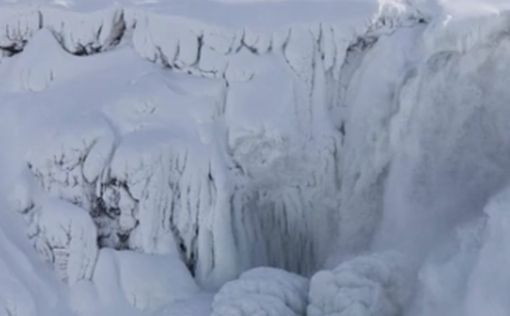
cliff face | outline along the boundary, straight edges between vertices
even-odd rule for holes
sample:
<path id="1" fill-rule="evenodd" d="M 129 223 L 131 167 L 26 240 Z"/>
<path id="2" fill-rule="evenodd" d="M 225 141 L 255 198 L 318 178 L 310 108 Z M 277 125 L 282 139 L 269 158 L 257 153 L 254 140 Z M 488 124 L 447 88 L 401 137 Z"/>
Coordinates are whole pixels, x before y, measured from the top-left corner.
<path id="1" fill-rule="evenodd" d="M 0 226 L 16 248 L 27 249 L 23 257 L 30 266 L 41 267 L 33 250 L 25 246 L 25 233 L 37 252 L 72 290 L 69 294 L 58 294 L 63 286 L 51 280 L 51 273 L 43 272 L 49 292 L 55 292 L 51 309 L 70 308 L 79 314 L 123 312 L 129 314 L 206 314 L 212 299 L 198 288 L 216 289 L 252 268 L 263 265 L 289 271 L 255 269 L 222 289 L 212 303 L 214 315 L 249 315 L 260 312 L 270 315 L 423 315 L 451 313 L 479 315 L 490 302 L 467 300 L 480 291 L 494 292 L 492 285 L 464 290 L 462 285 L 483 283 L 496 258 L 494 240 L 482 235 L 504 235 L 505 213 L 486 203 L 505 187 L 509 177 L 508 94 L 505 79 L 509 72 L 508 56 L 510 19 L 504 11 L 462 14 L 422 1 L 341 2 L 253 4 L 235 5 L 200 3 L 136 6 L 125 4 L 97 11 L 72 11 L 49 5 L 29 6 L 3 5 L 0 13 L 0 141 L 4 150 L 2 205 L 17 224 Z M 9 315 L 47 315 L 25 277 L 19 277 L 16 266 L 5 261 L 6 275 L 28 294 L 18 297 L 0 292 L 0 307 Z M 317 270 L 332 268 L 312 276 L 308 298 L 308 282 L 290 271 L 310 278 Z M 468 237 L 451 236 L 454 231 L 472 231 Z M 439 276 L 455 286 L 434 284 Z M 434 258 L 444 251 L 448 255 L 439 264 Z M 220 11 L 232 19 L 213 18 Z M 33 301 L 33 307 L 21 307 L 26 299 Z M 193 6 L 201 7 L 204 12 L 189 11 Z M 455 300 L 458 311 L 447 306 Z"/>

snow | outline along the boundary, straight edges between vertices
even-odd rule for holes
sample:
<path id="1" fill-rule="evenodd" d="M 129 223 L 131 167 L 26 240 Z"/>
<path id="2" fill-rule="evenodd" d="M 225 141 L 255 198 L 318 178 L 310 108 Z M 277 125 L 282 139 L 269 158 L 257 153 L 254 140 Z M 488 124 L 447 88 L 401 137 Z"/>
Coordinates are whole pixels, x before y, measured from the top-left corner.
<path id="1" fill-rule="evenodd" d="M 102 249 L 99 255 L 97 270 L 99 274 L 94 276 L 94 283 L 97 288 L 100 297 L 107 297 L 115 292 L 110 290 L 111 284 L 118 284 L 125 300 L 132 306 L 140 310 L 153 313 L 172 303 L 188 299 L 198 294 L 199 290 L 189 272 L 176 254 L 172 255 L 146 255 L 128 251 L 115 251 L 107 249 Z M 116 270 L 113 274 L 109 271 L 107 278 L 102 278 L 108 265 L 113 265 Z"/>
<path id="2" fill-rule="evenodd" d="M 409 300 L 413 289 L 413 276 L 412 263 L 402 254 L 394 252 L 386 252 L 359 256 L 346 261 L 331 271 L 321 271 L 315 274 L 311 280 L 309 293 L 310 301 L 306 315 L 314 316 L 333 315 L 345 316 L 350 315 L 368 316 L 373 315 L 401 315 Z"/>
<path id="3" fill-rule="evenodd" d="M 243 273 L 238 279 L 225 284 L 215 296 L 212 306 L 212 316 L 230 316 L 261 315 L 274 316 L 278 315 L 287 316 L 304 315 L 306 305 L 306 295 L 308 287 L 308 281 L 302 277 L 285 271 L 272 268 L 256 268 Z"/>
<path id="4" fill-rule="evenodd" d="M 0 315 L 204 315 L 380 315 L 389 316 L 454 315 L 506 315 L 510 307 L 503 293 L 508 291 L 507 255 L 509 155 L 508 130 L 509 21 L 506 1 L 489 0 L 281 1 L 116 1 L 0 1 L 0 170 Z"/>
<path id="5" fill-rule="evenodd" d="M 65 281 L 72 285 L 80 280 L 91 278 L 93 273 L 97 255 L 96 230 L 95 226 L 92 220 L 88 215 L 87 211 L 76 207 L 69 203 L 59 200 L 51 199 L 42 203 L 41 209 L 34 209 L 35 212 L 33 222 L 34 228 L 30 228 L 33 232 L 30 237 L 34 240 L 36 250 L 40 253 L 43 258 L 53 264 L 57 274 L 61 280 Z"/>
<path id="6" fill-rule="evenodd" d="M 2 21 L 0 25 L 1 32 L 0 39 L 0 48 L 2 49 L 2 53 L 0 56 L 8 55 L 20 51 L 26 42 L 40 27 L 40 19 L 39 12 L 33 9 L 25 10 L 19 10 L 8 8 L 2 8 L 0 15 Z"/>
<path id="7" fill-rule="evenodd" d="M 40 10 L 43 20 L 43 27 L 51 31 L 64 49 L 75 54 L 90 54 L 109 49 L 117 44 L 126 26 L 123 17 L 123 12 L 113 6 L 112 8 L 99 11 L 94 14 L 87 14 L 75 12 L 69 12 L 63 15 L 61 10 L 48 8 Z"/>

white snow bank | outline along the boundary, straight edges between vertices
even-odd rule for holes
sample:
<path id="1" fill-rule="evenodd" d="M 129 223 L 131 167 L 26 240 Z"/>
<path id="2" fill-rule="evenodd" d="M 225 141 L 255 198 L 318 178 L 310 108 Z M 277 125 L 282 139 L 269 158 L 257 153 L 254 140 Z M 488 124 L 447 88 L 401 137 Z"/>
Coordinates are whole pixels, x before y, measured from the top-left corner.
<path id="1" fill-rule="evenodd" d="M 58 79 L 62 80 L 69 79 L 68 71 L 63 71 L 63 67 L 59 67 L 55 62 L 55 60 L 64 65 L 69 64 L 73 62 L 73 57 L 65 52 L 57 42 L 51 33 L 46 30 L 38 30 L 33 36 L 24 48 L 24 54 L 14 57 L 14 61 L 10 65 L 6 65 L 6 68 L 13 69 L 12 76 L 14 80 L 4 83 L 4 86 L 15 91 L 42 91 L 50 87 L 53 82 Z"/>
<path id="2" fill-rule="evenodd" d="M 116 251 L 104 249 L 100 251 L 96 270 L 93 280 L 100 301 L 105 305 L 122 303 L 122 299 L 137 309 L 149 313 L 153 313 L 164 307 L 180 301 L 187 300 L 199 294 L 199 289 L 189 272 L 176 253 L 172 255 L 148 255 L 127 251 Z M 117 297 L 119 289 L 122 294 L 121 298 Z"/>
<path id="3" fill-rule="evenodd" d="M 213 294 L 207 293 L 201 293 L 200 295 L 196 295 L 189 299 L 176 302 L 164 308 L 155 314 L 161 316 L 175 315 L 176 316 L 210 316 L 211 312 L 211 306 L 213 298 Z"/>

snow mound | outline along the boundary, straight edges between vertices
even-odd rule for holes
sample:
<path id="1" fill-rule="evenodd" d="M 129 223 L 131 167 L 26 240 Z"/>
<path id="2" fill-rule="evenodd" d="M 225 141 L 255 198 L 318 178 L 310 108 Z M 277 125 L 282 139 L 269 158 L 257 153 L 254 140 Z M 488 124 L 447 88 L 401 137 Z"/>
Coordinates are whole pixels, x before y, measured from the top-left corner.
<path id="1" fill-rule="evenodd" d="M 413 273 L 412 264 L 401 254 L 394 252 L 374 254 L 358 257 L 341 264 L 332 271 L 321 271 L 313 276 L 310 283 L 309 305 L 307 309 L 307 316 L 324 316 L 331 315 L 348 316 L 352 315 L 367 316 L 396 316 L 401 314 L 412 294 L 413 284 Z"/>
<path id="2" fill-rule="evenodd" d="M 109 249 L 102 249 L 99 254 L 97 265 L 93 280 L 100 301 L 107 306 L 121 305 L 125 302 L 137 309 L 149 313 L 154 313 L 164 307 L 183 300 L 188 300 L 199 293 L 199 289 L 189 272 L 176 253 L 172 255 L 147 255 L 129 251 L 116 251 Z M 121 297 L 116 296 L 120 293 Z"/>
<path id="3" fill-rule="evenodd" d="M 0 316 L 9 316 L 13 315 L 18 316 L 36 316 L 37 314 L 35 302 L 31 294 L 19 281 L 14 278 L 1 277 L 2 286 L 0 288 Z"/>
<path id="4" fill-rule="evenodd" d="M 212 308 L 212 316 L 243 316 L 254 315 L 277 316 L 292 316 L 305 315 L 306 305 L 306 295 L 308 287 L 308 281 L 303 277 L 281 270 L 273 268 L 255 268 L 242 274 L 239 279 L 226 283 L 215 296 Z"/>

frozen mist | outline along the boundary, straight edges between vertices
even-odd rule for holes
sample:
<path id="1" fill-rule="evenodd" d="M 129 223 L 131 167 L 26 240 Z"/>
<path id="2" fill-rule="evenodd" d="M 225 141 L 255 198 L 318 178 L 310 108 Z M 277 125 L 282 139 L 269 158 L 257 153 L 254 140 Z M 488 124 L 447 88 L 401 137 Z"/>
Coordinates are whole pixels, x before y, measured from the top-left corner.
<path id="1" fill-rule="evenodd" d="M 510 259 L 510 94 L 510 2 L 501 0 L 245 0 L 0 0 L 0 316 L 209 316 L 502 316 L 510 314 L 508 263 Z"/>

